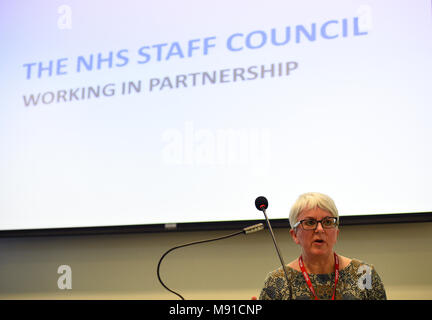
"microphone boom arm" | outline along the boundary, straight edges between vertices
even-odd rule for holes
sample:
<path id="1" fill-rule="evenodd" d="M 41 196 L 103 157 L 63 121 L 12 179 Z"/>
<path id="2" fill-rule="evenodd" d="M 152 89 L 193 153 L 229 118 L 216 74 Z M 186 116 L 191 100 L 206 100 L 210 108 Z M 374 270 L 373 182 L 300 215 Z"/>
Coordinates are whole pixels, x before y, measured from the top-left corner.
<path id="1" fill-rule="evenodd" d="M 162 280 L 160 276 L 160 268 L 162 261 L 165 257 L 167 254 L 176 249 L 197 244 L 203 243 L 220 240 L 232 237 L 238 235 L 242 233 L 244 234 L 248 234 L 256 232 L 261 231 L 264 227 L 262 223 L 260 223 L 255 225 L 243 228 L 241 231 L 238 231 L 234 233 L 216 238 L 209 239 L 205 240 L 196 241 L 177 246 L 170 249 L 165 252 L 160 259 L 158 263 L 157 269 L 157 273 L 158 279 L 162 286 L 167 290 L 181 298 L 183 300 L 185 300 L 183 296 L 167 287 Z"/>

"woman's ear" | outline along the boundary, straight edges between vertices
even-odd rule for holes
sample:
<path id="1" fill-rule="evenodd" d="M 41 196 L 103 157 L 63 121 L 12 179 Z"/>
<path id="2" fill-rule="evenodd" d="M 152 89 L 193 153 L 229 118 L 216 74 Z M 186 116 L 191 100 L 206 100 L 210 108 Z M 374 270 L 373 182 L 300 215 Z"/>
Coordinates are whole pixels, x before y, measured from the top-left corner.
<path id="1" fill-rule="evenodd" d="M 289 231 L 291 236 L 293 240 L 296 244 L 299 244 L 299 241 L 296 234 L 296 230 L 294 229 L 290 229 L 290 231 Z"/>

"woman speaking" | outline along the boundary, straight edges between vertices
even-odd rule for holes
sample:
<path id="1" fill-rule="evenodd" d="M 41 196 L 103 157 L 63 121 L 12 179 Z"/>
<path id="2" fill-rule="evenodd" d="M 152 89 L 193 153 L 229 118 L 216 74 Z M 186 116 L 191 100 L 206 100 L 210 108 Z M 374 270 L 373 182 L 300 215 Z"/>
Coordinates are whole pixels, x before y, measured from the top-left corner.
<path id="1" fill-rule="evenodd" d="M 282 268 L 270 272 L 265 281 L 264 287 L 261 292 L 260 299 L 284 300 L 289 299 L 369 299 L 386 299 L 386 294 L 382 281 L 373 266 L 364 262 L 339 255 L 333 251 L 339 232 L 338 224 L 339 218 L 337 209 L 332 199 L 326 195 L 319 193 L 307 193 L 300 196 L 292 207 L 289 216 L 291 228 L 290 233 L 294 242 L 301 247 L 301 256 L 287 265 L 287 278 Z"/>

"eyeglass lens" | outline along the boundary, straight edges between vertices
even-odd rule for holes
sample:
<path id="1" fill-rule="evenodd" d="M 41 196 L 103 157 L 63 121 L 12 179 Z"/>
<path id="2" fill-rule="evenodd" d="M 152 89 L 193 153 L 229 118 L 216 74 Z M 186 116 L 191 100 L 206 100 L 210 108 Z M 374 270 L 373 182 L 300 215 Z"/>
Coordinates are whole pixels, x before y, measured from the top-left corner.
<path id="1" fill-rule="evenodd" d="M 315 229 L 317 226 L 319 221 L 320 222 L 321 222 L 322 227 L 325 228 L 332 228 L 336 227 L 337 223 L 337 219 L 334 217 L 327 217 L 321 220 L 311 219 L 304 220 L 302 223 L 302 226 L 306 229 Z"/>

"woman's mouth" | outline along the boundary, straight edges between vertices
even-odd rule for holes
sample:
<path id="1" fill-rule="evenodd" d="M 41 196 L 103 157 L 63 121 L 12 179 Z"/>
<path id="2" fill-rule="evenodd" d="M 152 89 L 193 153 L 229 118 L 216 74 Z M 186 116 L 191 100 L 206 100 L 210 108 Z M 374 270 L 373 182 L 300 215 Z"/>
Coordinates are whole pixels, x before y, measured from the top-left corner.
<path id="1" fill-rule="evenodd" d="M 321 239 L 317 239 L 313 241 L 314 244 L 321 245 L 325 243 L 325 241 Z"/>

